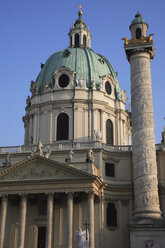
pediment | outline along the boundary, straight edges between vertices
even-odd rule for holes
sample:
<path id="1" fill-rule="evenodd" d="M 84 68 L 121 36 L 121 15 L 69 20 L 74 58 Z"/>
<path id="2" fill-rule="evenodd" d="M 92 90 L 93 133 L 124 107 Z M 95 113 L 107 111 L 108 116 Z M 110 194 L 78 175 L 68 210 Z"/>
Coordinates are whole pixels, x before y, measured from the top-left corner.
<path id="1" fill-rule="evenodd" d="M 70 179 L 89 178 L 89 179 L 93 178 L 93 176 L 87 173 L 81 171 L 77 169 L 73 168 L 68 165 L 62 164 L 52 160 L 38 156 L 34 156 L 21 162 L 14 165 L 0 172 L 0 181 L 5 181 L 26 180 L 37 180 L 52 179 L 63 180 Z"/>

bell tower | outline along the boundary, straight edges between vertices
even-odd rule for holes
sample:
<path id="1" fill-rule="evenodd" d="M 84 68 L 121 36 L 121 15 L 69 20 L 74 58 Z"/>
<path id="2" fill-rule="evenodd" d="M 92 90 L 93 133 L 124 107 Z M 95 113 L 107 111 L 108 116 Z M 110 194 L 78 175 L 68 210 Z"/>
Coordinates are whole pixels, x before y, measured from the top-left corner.
<path id="1" fill-rule="evenodd" d="M 82 8 L 82 7 L 83 6 L 79 5 L 78 18 L 70 30 L 69 34 L 69 47 L 74 48 L 91 48 L 91 34 L 88 28 L 82 18 L 82 13 L 83 15 Z"/>
<path id="2" fill-rule="evenodd" d="M 152 247 L 161 247 L 164 231 L 158 235 L 163 222 L 160 209 L 158 191 L 157 165 L 156 160 L 155 138 L 154 133 L 154 122 L 153 113 L 152 94 L 151 83 L 150 62 L 154 57 L 154 47 L 152 38 L 153 34 L 147 36 L 148 25 L 139 13 L 137 13 L 130 26 L 131 35 L 131 39 L 123 38 L 125 40 L 124 47 L 127 58 L 130 64 L 131 76 L 131 98 L 132 120 L 132 141 L 133 163 L 134 198 L 134 216 L 130 226 L 131 248 L 145 247 L 143 242 L 148 242 L 149 239 L 153 240 L 153 244 L 160 244 Z M 155 235 L 159 236 L 159 240 Z"/>

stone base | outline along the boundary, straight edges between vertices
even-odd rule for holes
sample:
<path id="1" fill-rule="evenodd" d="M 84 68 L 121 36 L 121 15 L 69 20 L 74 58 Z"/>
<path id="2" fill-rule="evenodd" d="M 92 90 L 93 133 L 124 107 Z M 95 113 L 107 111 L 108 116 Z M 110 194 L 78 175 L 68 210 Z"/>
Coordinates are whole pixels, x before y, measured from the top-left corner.
<path id="1" fill-rule="evenodd" d="M 153 219 L 151 220 L 147 219 L 149 220 L 140 220 L 137 222 L 136 220 L 136 223 L 130 223 L 129 227 L 130 233 L 130 248 L 161 248 L 165 247 L 165 224 L 164 220 Z"/>

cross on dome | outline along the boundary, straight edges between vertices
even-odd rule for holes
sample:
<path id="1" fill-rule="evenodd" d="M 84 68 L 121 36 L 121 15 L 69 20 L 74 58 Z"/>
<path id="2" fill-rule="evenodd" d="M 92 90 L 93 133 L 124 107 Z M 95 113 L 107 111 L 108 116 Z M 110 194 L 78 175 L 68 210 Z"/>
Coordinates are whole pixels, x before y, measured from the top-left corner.
<path id="1" fill-rule="evenodd" d="M 83 13 L 82 11 L 82 7 L 81 4 L 77 7 L 79 8 L 79 12 L 78 13 L 79 17 L 81 17 Z"/>

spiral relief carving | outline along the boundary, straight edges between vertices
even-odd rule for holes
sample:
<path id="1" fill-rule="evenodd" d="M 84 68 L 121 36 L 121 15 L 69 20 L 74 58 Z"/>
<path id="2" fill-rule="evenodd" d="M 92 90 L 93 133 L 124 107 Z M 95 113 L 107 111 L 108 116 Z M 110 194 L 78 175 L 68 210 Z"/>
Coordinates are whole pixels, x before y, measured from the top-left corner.
<path id="1" fill-rule="evenodd" d="M 160 211 L 159 207 L 158 188 L 157 172 L 156 159 L 155 142 L 154 129 L 153 108 L 152 99 L 151 80 L 150 69 L 150 56 L 146 53 L 140 53 L 133 55 L 130 61 L 131 65 L 131 96 L 132 118 L 133 145 L 133 166 L 134 182 L 135 204 L 135 213 L 141 213 L 153 216 Z"/>

